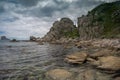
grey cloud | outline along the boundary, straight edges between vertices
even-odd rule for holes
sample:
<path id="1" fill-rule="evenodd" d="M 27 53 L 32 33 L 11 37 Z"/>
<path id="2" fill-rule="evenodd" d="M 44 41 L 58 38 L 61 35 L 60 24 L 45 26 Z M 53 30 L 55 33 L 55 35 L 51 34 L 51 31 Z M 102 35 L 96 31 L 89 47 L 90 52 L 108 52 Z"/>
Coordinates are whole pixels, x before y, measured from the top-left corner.
<path id="1" fill-rule="evenodd" d="M 92 9 L 99 4 L 106 2 L 110 2 L 114 0 L 0 0 L 0 13 L 4 13 L 0 15 L 0 25 L 3 27 L 0 27 L 0 31 L 5 32 L 7 36 L 10 36 L 20 38 L 20 39 L 23 38 L 25 39 L 27 35 L 27 37 L 31 35 L 40 36 L 42 36 L 46 34 L 49 30 L 52 25 L 52 23 L 58 19 L 59 19 L 63 17 L 68 17 L 75 21 L 76 21 L 77 17 L 79 17 L 83 14 L 85 14 L 90 10 Z M 19 36 L 20 35 L 22 36 Z"/>
<path id="2" fill-rule="evenodd" d="M 39 0 L 17 0 L 18 2 L 18 3 L 22 4 L 22 5 L 27 7 L 34 6 L 39 2 L 37 1 L 41 1 Z"/>

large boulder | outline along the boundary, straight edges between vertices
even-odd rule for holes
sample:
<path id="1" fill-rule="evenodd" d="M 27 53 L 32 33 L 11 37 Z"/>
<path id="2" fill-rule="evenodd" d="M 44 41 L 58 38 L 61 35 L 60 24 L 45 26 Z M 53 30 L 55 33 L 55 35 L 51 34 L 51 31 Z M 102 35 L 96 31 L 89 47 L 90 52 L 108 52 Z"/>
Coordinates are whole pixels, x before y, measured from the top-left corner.
<path id="1" fill-rule="evenodd" d="M 65 61 L 69 63 L 76 64 L 83 64 L 85 61 L 87 57 L 87 53 L 83 52 L 77 52 L 66 56 Z"/>
<path id="2" fill-rule="evenodd" d="M 107 56 L 105 57 L 99 57 L 98 60 L 93 59 L 91 58 L 87 58 L 87 60 L 90 64 L 95 66 L 100 69 L 102 69 L 107 71 L 111 70 L 109 71 L 119 71 L 120 69 L 120 58 L 119 57 L 111 56 Z"/>
<path id="3" fill-rule="evenodd" d="M 115 71 L 120 70 L 120 58 L 118 57 L 110 56 L 106 56 L 108 57 L 100 57 L 98 60 L 100 64 L 99 64 L 98 68 L 102 69 L 111 70 Z"/>
<path id="4" fill-rule="evenodd" d="M 72 78 L 72 73 L 64 69 L 54 69 L 49 71 L 45 74 L 47 79 L 50 80 L 70 80 L 71 76 Z"/>

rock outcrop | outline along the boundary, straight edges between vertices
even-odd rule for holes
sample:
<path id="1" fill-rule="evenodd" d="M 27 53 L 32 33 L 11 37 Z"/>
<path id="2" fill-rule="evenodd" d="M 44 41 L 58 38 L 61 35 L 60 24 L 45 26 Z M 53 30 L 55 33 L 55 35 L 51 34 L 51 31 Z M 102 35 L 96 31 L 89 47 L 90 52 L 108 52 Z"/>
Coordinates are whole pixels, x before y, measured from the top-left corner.
<path id="1" fill-rule="evenodd" d="M 52 28 L 50 30 L 42 39 L 45 41 L 53 41 L 60 40 L 62 38 L 74 38 L 78 37 L 82 40 L 86 40 L 98 38 L 120 38 L 120 15 L 119 17 L 120 13 L 120 1 L 117 1 L 115 2 L 102 4 L 93 9 L 92 11 L 88 12 L 88 14 L 78 18 L 78 24 L 77 22 L 78 27 L 75 26 L 73 22 L 73 21 L 68 18 L 63 18 L 59 21 L 55 21 L 53 24 Z"/>
<path id="2" fill-rule="evenodd" d="M 1 40 L 11 40 L 9 39 L 5 36 L 1 36 Z"/>
<path id="3" fill-rule="evenodd" d="M 88 15 L 87 16 L 83 16 L 78 18 L 78 24 L 80 39 L 87 39 L 102 38 L 120 38 L 120 15 L 119 17 L 120 13 L 120 1 L 115 2 L 102 4 L 92 10 L 93 11 L 88 12 Z"/>
<path id="4" fill-rule="evenodd" d="M 53 41 L 58 40 L 62 38 L 74 38 L 78 36 L 78 32 L 77 28 L 74 24 L 73 21 L 68 18 L 63 18 L 59 21 L 55 21 L 53 24 L 53 25 L 50 30 L 43 38 L 45 41 Z"/>

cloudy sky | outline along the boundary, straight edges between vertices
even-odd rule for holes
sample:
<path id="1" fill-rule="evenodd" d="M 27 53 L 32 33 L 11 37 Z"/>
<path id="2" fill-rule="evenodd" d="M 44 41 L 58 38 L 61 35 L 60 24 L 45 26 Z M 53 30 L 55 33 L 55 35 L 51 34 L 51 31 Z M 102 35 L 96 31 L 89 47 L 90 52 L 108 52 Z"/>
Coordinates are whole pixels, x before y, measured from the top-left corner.
<path id="1" fill-rule="evenodd" d="M 88 11 L 92 9 L 96 6 L 102 3 L 116 1 L 114 0 L 0 0 L 0 36 L 4 35 L 12 39 L 12 38 L 21 39 L 29 39 L 29 36 L 33 35 L 34 36 L 41 37 L 45 35 L 48 32 L 54 21 L 58 20 L 63 17 L 68 17 L 72 19 L 75 23 L 77 21 L 77 17 L 79 17 L 84 14 L 84 15 L 87 14 Z"/>

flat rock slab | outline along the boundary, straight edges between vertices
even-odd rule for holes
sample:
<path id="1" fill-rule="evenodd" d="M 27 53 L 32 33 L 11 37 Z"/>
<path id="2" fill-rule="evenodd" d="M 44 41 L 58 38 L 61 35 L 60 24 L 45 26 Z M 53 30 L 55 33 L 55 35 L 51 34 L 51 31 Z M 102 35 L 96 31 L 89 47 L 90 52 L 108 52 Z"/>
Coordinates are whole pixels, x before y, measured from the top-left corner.
<path id="1" fill-rule="evenodd" d="M 85 61 L 87 57 L 87 53 L 83 52 L 77 52 L 66 56 L 65 60 L 66 62 L 76 64 L 81 64 L 85 62 L 83 61 Z"/>
<path id="2" fill-rule="evenodd" d="M 99 72 L 91 69 L 86 69 L 86 70 L 78 74 L 78 75 L 75 80 L 110 80 L 110 77 L 105 74 Z"/>
<path id="3" fill-rule="evenodd" d="M 99 68 L 109 70 L 114 70 L 112 71 L 116 70 L 114 71 L 119 70 L 120 70 L 120 58 L 118 57 L 112 56 L 109 56 L 105 57 L 101 57 L 99 58 L 100 66 L 97 67 Z"/>
<path id="4" fill-rule="evenodd" d="M 53 69 L 55 70 L 51 70 L 49 71 L 45 74 L 48 80 L 72 80 L 70 78 L 72 77 L 72 73 L 64 69 Z"/>

